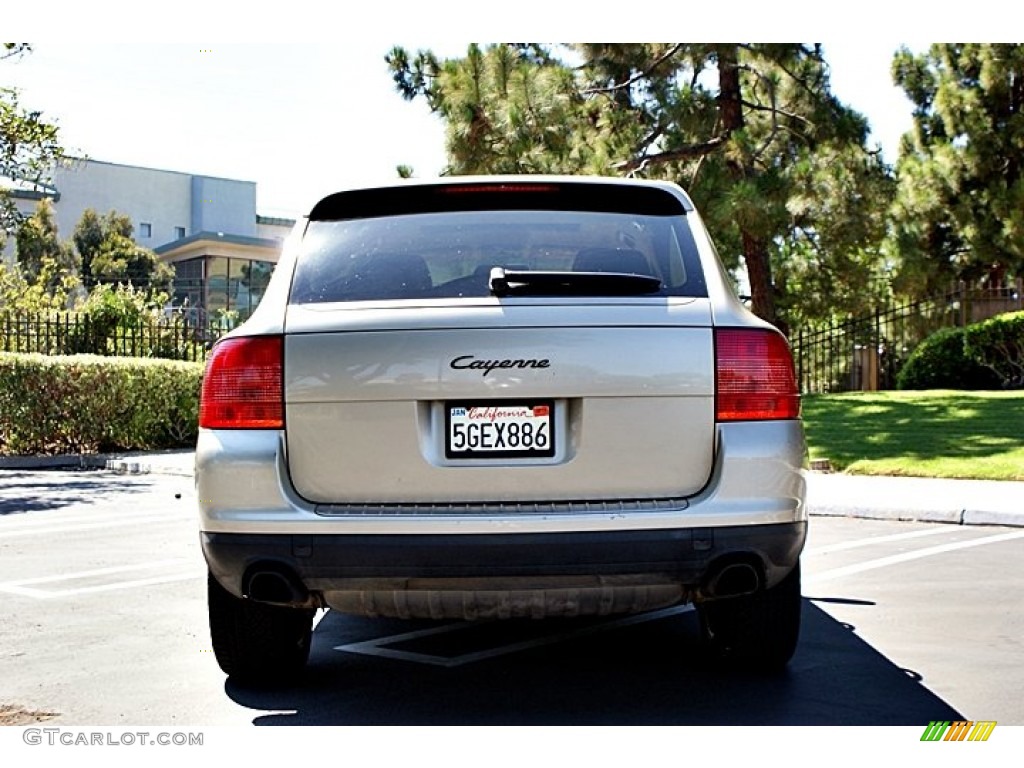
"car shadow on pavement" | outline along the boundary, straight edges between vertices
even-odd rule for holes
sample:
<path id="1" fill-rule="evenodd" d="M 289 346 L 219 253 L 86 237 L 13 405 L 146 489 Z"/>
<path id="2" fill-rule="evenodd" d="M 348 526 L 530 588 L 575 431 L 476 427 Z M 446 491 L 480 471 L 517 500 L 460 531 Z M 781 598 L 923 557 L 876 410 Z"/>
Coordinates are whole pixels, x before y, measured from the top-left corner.
<path id="1" fill-rule="evenodd" d="M 102 503 L 105 493 L 142 493 L 150 490 L 154 483 L 144 477 L 129 477 L 101 470 L 59 471 L 30 471 L 5 470 L 0 473 L 0 517 L 36 511 L 59 509 L 80 504 Z"/>
<path id="2" fill-rule="evenodd" d="M 227 681 L 226 692 L 238 705 L 276 712 L 255 717 L 254 724 L 266 725 L 925 725 L 931 720 L 962 720 L 958 712 L 928 689 L 916 672 L 899 668 L 856 635 L 854 629 L 837 621 L 805 598 L 800 646 L 785 672 L 763 677 L 715 667 L 702 652 L 696 616 L 692 610 L 630 625 L 603 619 L 556 622 L 505 622 L 473 627 L 449 624 L 454 631 L 433 632 L 442 624 L 365 619 L 328 613 L 315 632 L 310 662 L 300 686 L 258 690 Z M 373 652 L 411 653 L 411 660 L 337 650 L 338 645 Z M 372 643 L 368 640 L 426 629 L 422 638 Z M 525 649 L 477 660 L 497 644 Z M 557 642 L 546 641 L 558 634 L 572 636 Z"/>

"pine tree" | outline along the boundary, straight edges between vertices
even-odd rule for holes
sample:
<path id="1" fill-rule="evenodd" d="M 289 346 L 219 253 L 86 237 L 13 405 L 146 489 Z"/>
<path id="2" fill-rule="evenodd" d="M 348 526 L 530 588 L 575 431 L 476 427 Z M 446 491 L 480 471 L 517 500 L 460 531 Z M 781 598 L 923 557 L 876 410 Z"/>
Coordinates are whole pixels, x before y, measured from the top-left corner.
<path id="1" fill-rule="evenodd" d="M 471 46 L 464 58 L 441 61 L 427 50 L 411 55 L 398 47 L 386 57 L 399 91 L 405 98 L 423 97 L 446 121 L 449 173 L 573 173 L 634 176 L 675 180 L 690 192 L 701 209 L 729 268 L 744 265 L 750 285 L 753 308 L 763 318 L 784 326 L 777 309 L 793 305 L 799 297 L 786 296 L 787 275 L 773 275 L 773 266 L 785 267 L 782 245 L 795 239 L 822 255 L 823 268 L 840 281 L 845 278 L 830 266 L 856 254 L 864 262 L 881 260 L 876 247 L 889 194 L 886 169 L 865 147 L 867 121 L 830 94 L 827 67 L 820 48 L 793 44 L 643 44 L 581 44 L 550 49 L 538 44 Z M 840 158 L 848 183 L 844 188 L 820 183 L 829 170 L 817 157 Z M 836 195 L 825 200 L 804 193 L 816 184 L 825 192 L 836 187 Z"/>
<path id="2" fill-rule="evenodd" d="M 933 44 L 926 54 L 915 55 L 904 48 L 893 60 L 893 76 L 915 105 L 913 130 L 903 137 L 897 169 L 900 189 L 893 209 L 894 237 L 900 256 L 897 284 L 905 293 L 923 295 L 946 288 L 951 281 L 985 282 L 999 287 L 1008 276 L 1024 274 L 1024 44 Z"/>

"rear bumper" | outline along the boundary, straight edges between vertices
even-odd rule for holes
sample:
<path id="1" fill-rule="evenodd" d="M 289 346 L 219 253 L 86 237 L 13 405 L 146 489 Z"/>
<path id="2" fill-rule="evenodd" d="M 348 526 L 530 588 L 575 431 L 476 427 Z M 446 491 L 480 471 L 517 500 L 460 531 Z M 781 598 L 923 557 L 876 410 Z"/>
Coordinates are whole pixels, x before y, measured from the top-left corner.
<path id="1" fill-rule="evenodd" d="M 727 564 L 744 564 L 757 573 L 757 587 L 773 587 L 797 564 L 806 534 L 803 430 L 798 421 L 719 424 L 714 466 L 705 488 L 687 498 L 614 503 L 546 504 L 530 510 L 509 505 L 413 505 L 383 509 L 358 505 L 331 508 L 310 504 L 296 493 L 290 479 L 282 432 L 200 430 L 196 471 L 203 550 L 212 574 L 235 596 L 247 595 L 253 573 L 292 596 L 285 601 L 295 604 L 310 600 L 346 611 L 372 614 L 423 616 L 533 615 L 534 599 L 547 601 L 538 612 L 548 615 L 592 601 L 585 611 L 637 611 L 640 607 L 703 598 L 712 592 L 706 588 Z"/>
<path id="2" fill-rule="evenodd" d="M 382 512 L 369 504 L 363 509 L 340 510 L 310 503 L 297 493 L 291 481 L 283 432 L 264 430 L 200 430 L 196 454 L 196 475 L 201 531 L 208 533 L 303 535 L 433 535 L 456 534 L 460 537 L 476 534 L 581 533 L 757 526 L 805 521 L 804 437 L 800 421 L 732 422 L 718 426 L 715 461 L 704 489 L 685 498 L 604 504 L 598 502 L 585 508 L 561 509 L 558 502 L 533 514 L 503 509 L 478 509 L 467 515 L 454 508 L 433 510 L 393 509 Z"/>
<path id="3" fill-rule="evenodd" d="M 200 542 L 211 572 L 230 592 L 241 597 L 253 569 L 275 570 L 295 575 L 311 593 L 353 589 L 414 590 L 418 588 L 484 589 L 539 588 L 552 584 L 601 584 L 613 577 L 631 577 L 635 583 L 674 583 L 696 590 L 716 567 L 727 560 L 754 563 L 760 568 L 768 587 L 775 585 L 797 563 L 806 538 L 806 522 L 755 526 L 576 533 L 453 535 L 290 535 L 204 533 Z"/>

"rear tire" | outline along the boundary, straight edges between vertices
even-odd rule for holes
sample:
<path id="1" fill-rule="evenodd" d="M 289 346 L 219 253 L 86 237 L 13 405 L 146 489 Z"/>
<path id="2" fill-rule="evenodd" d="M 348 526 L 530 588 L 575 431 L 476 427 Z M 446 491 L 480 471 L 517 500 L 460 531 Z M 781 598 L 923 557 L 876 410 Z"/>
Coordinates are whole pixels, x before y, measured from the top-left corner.
<path id="1" fill-rule="evenodd" d="M 756 592 L 750 595 L 704 602 L 696 605 L 702 634 L 712 654 L 720 661 L 749 671 L 770 672 L 781 670 L 792 657 L 798 641 L 801 609 L 801 578 L 799 562 L 786 577 L 773 588 Z"/>
<path id="2" fill-rule="evenodd" d="M 223 587 L 212 574 L 208 574 L 208 596 L 209 624 L 214 653 L 220 668 L 235 680 L 255 684 L 280 684 L 298 676 L 306 664 L 310 648 L 314 610 L 270 605 L 236 597 Z"/>

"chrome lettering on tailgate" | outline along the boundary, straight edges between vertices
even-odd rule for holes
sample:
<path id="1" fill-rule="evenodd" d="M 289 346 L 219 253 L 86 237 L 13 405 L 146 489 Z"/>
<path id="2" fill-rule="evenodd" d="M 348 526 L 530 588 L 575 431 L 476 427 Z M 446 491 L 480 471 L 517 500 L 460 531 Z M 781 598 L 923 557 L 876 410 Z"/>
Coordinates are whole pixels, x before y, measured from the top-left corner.
<path id="1" fill-rule="evenodd" d="M 509 403 L 446 403 L 446 458 L 553 457 L 555 452 L 554 415 L 553 401 L 530 401 Z"/>

